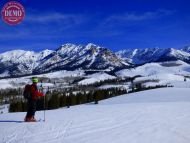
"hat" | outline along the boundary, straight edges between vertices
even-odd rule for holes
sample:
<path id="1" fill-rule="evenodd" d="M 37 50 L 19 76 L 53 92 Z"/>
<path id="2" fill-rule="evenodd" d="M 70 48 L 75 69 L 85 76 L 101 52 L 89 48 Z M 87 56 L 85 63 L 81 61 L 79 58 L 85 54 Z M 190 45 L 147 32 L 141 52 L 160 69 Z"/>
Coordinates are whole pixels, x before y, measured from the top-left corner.
<path id="1" fill-rule="evenodd" d="M 36 77 L 32 77 L 32 82 L 37 83 L 38 83 L 38 78 Z"/>

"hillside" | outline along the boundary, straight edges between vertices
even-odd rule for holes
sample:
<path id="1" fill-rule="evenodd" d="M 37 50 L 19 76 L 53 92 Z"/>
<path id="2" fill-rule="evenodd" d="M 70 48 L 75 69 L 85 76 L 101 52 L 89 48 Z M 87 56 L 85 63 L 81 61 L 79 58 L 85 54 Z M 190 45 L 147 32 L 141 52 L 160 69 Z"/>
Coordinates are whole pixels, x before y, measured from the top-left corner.
<path id="1" fill-rule="evenodd" d="M 190 121 L 189 123 L 190 114 L 189 110 L 190 106 L 190 94 L 189 96 L 190 89 L 186 88 L 167 88 L 165 89 L 158 89 L 135 93 L 117 97 L 102 101 L 98 105 L 88 104 L 72 107 L 68 109 L 66 108 L 55 110 L 46 111 L 46 122 L 30 123 L 26 123 L 22 122 L 25 115 L 25 113 L 9 113 L 1 114 L 0 119 L 1 134 L 0 135 L 0 142 L 18 143 L 37 143 L 41 142 L 56 143 L 70 143 L 74 142 L 79 143 L 103 143 L 107 142 L 114 143 L 127 143 L 125 142 L 135 143 L 139 142 L 144 143 L 170 143 L 168 142 L 177 143 L 189 143 L 190 139 L 189 137 L 190 131 Z M 36 118 L 43 119 L 43 112 L 37 112 Z"/>

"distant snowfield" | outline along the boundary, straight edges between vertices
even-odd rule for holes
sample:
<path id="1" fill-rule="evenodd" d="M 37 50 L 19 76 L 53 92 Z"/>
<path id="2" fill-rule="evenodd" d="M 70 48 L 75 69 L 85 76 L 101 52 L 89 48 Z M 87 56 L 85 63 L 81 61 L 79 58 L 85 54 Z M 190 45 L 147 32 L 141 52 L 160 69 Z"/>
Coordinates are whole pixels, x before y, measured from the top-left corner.
<path id="1" fill-rule="evenodd" d="M 188 82 L 184 82 L 184 76 L 190 76 L 190 65 L 182 61 L 171 61 L 173 62 L 155 63 L 149 63 L 135 68 L 129 69 L 125 69 L 117 72 L 116 75 L 120 77 L 133 77 L 139 75 L 143 77 L 136 78 L 135 81 L 136 82 L 144 81 L 149 80 L 158 80 L 158 82 L 149 82 L 145 83 L 145 86 L 165 85 L 172 85 L 176 87 L 190 87 L 190 79 L 188 78 L 185 80 Z M 167 65 L 169 66 L 166 66 Z"/>
<path id="2" fill-rule="evenodd" d="M 86 76 L 85 75 L 84 71 L 80 70 L 75 70 L 77 71 L 60 71 L 44 74 L 36 75 L 34 76 L 40 77 L 54 79 L 58 79 L 66 77 L 84 77 L 86 78 L 78 83 L 78 84 L 83 85 L 89 84 L 93 84 L 93 83 L 102 81 L 110 79 L 114 79 L 117 77 L 113 76 L 112 76 L 103 72 L 100 72 L 96 73 Z M 13 88 L 24 87 L 24 85 L 32 83 L 31 82 L 31 77 L 33 76 L 27 76 L 25 77 L 17 78 L 1 79 L 0 82 L 0 89 Z M 55 86 L 51 83 L 42 83 L 43 87 L 49 86 L 50 87 Z M 38 84 L 41 85 L 41 83 Z"/>
<path id="3" fill-rule="evenodd" d="M 148 63 L 144 65 L 140 66 L 136 68 L 129 69 L 125 69 L 118 72 L 117 73 L 118 76 L 125 77 L 125 76 L 130 77 L 137 76 L 135 75 L 147 76 L 147 77 L 155 75 L 155 77 L 161 75 L 171 74 L 176 75 L 190 75 L 190 65 L 182 61 L 176 61 L 172 62 L 156 63 Z M 164 64 L 168 64 L 168 65 L 172 64 L 176 64 L 176 66 L 163 66 Z"/>
<path id="4" fill-rule="evenodd" d="M 127 84 L 124 84 L 120 85 L 122 84 L 114 85 L 115 84 L 111 85 L 103 85 L 98 88 L 100 89 L 104 89 L 117 88 L 121 88 L 126 89 L 126 90 L 130 88 L 129 85 L 130 87 L 130 85 L 126 83 Z"/>
<path id="5" fill-rule="evenodd" d="M 33 76 L 27 76 L 25 77 L 14 78 L 2 79 L 0 81 L 0 89 L 13 88 L 23 87 L 27 84 L 31 84 L 31 77 Z M 44 74 L 36 75 L 34 76 L 40 77 L 54 79 L 54 78 L 58 79 L 66 77 L 74 77 L 81 76 L 85 75 L 84 71 L 79 70 L 73 71 L 68 71 L 62 70 L 64 71 L 60 71 Z M 43 87 L 46 86 L 54 86 L 53 84 L 49 83 L 42 83 Z M 41 85 L 41 83 L 38 84 Z"/>
<path id="6" fill-rule="evenodd" d="M 50 73 L 44 74 L 39 75 L 39 77 L 43 77 L 54 78 L 58 78 L 72 76 L 73 77 L 80 76 L 84 75 L 84 71 L 80 70 L 72 71 L 68 71 L 62 70 L 64 71 L 59 71 Z"/>
<path id="7" fill-rule="evenodd" d="M 39 143 L 43 142 L 54 143 L 104 143 L 147 143 L 190 143 L 189 133 L 190 135 L 190 88 L 163 88 L 128 94 L 102 101 L 98 105 L 90 104 L 75 106 L 68 109 L 67 108 L 63 108 L 56 110 L 46 111 L 46 122 L 30 123 L 18 122 L 23 120 L 25 113 L 6 113 L 0 115 L 0 126 L 1 130 L 0 137 L 0 142 L 15 143 Z M 43 119 L 43 112 L 37 112 L 36 118 Z"/>
<path id="8" fill-rule="evenodd" d="M 78 83 L 81 85 L 93 84 L 93 83 L 102 81 L 110 79 L 114 79 L 117 78 L 108 74 L 99 72 L 100 73 L 96 73 L 91 75 L 86 76 L 86 79 L 83 80 Z"/>

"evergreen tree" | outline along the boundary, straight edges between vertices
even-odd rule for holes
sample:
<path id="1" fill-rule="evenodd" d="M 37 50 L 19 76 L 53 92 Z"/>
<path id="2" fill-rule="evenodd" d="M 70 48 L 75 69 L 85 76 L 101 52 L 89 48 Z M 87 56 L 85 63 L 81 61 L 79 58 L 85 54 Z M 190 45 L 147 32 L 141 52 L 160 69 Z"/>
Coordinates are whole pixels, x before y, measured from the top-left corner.
<path id="1" fill-rule="evenodd" d="M 94 96 L 95 105 L 96 103 L 97 105 L 100 97 L 100 91 L 95 91 Z"/>
<path id="2" fill-rule="evenodd" d="M 78 105 L 82 103 L 82 94 L 80 93 L 79 92 L 76 96 L 76 105 Z"/>
<path id="3" fill-rule="evenodd" d="M 73 95 L 71 91 L 70 96 L 71 100 L 71 104 L 72 106 L 77 104 L 77 99 L 75 95 L 74 94 Z"/>
<path id="4" fill-rule="evenodd" d="M 48 102 L 48 109 L 55 109 L 59 107 L 59 97 L 57 93 L 56 94 L 54 93 L 51 97 Z"/>
<path id="5" fill-rule="evenodd" d="M 60 102 L 59 106 L 61 107 L 65 107 L 66 105 L 66 96 L 65 95 L 61 95 L 59 100 Z"/>
<path id="6" fill-rule="evenodd" d="M 72 96 L 68 95 L 66 97 L 66 105 L 68 109 L 71 105 L 71 97 Z"/>
<path id="7" fill-rule="evenodd" d="M 15 112 L 16 104 L 13 102 L 11 102 L 9 106 L 9 112 Z"/>
<path id="8" fill-rule="evenodd" d="M 81 99 L 81 103 L 83 103 L 81 104 L 88 103 L 87 100 L 87 95 L 85 91 L 83 95 L 82 93 Z"/>

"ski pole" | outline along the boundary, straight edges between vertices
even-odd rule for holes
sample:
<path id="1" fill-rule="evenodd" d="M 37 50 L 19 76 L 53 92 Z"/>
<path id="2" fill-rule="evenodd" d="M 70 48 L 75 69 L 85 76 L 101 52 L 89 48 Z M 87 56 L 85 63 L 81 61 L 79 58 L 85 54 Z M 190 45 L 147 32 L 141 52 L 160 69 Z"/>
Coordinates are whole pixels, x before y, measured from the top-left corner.
<path id="1" fill-rule="evenodd" d="M 45 121 L 45 93 L 44 95 L 44 123 Z"/>
<path id="2" fill-rule="evenodd" d="M 46 106 L 45 102 L 46 98 L 45 100 L 45 93 L 42 87 L 42 91 L 44 95 L 44 123 L 45 121 L 45 113 L 46 107 L 45 104 Z"/>
<path id="3" fill-rule="evenodd" d="M 42 87 L 42 92 L 44 95 L 44 108 L 43 106 L 44 110 L 44 120 L 43 120 L 45 123 L 45 94 L 43 86 Z"/>

